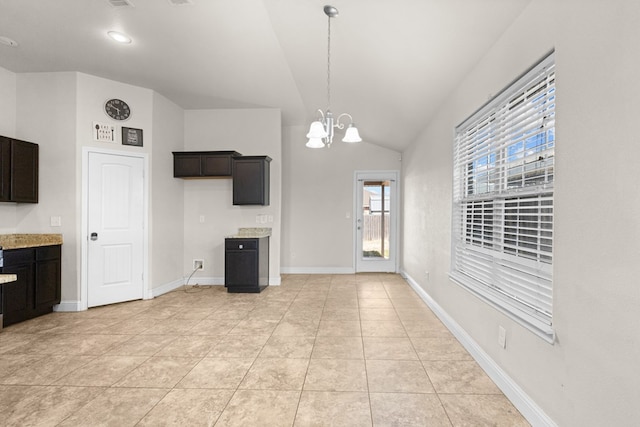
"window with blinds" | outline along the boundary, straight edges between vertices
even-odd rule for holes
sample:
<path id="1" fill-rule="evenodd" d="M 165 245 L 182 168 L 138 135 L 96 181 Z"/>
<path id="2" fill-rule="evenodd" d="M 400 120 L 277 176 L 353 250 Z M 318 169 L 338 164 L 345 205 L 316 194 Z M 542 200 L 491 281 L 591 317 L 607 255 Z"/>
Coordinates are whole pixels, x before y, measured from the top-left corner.
<path id="1" fill-rule="evenodd" d="M 456 128 L 454 146 L 452 258 L 451 277 L 457 282 L 547 339 L 553 341 L 552 314 L 553 211 L 554 156 L 555 142 L 555 66 L 553 52 L 518 79 L 502 92 Z"/>

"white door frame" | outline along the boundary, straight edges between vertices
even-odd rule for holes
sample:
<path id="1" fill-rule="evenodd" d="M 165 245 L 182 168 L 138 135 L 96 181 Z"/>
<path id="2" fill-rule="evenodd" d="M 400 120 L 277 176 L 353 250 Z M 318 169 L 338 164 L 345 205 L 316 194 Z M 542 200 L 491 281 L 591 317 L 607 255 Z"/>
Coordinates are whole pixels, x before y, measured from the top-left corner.
<path id="1" fill-rule="evenodd" d="M 363 179 L 366 180 L 391 179 L 395 184 L 395 194 L 393 194 L 390 201 L 391 214 L 390 233 L 390 248 L 394 249 L 393 272 L 396 273 L 399 271 L 399 248 L 398 241 L 399 226 L 400 186 L 399 179 L 401 173 L 397 170 L 356 170 L 354 173 L 354 183 L 353 234 L 353 267 L 355 272 L 358 273 L 358 257 L 362 255 L 358 253 L 358 218 L 360 214 L 358 206 L 363 202 L 358 200 L 358 194 L 359 180 Z"/>
<path id="2" fill-rule="evenodd" d="M 143 240 L 143 298 L 148 299 L 152 297 L 149 287 L 148 276 L 149 278 L 149 261 L 148 254 L 149 238 L 148 215 L 149 201 L 148 154 L 104 149 L 95 147 L 83 147 L 82 156 L 82 197 L 81 206 L 82 212 L 80 236 L 81 246 L 81 278 L 79 310 L 88 310 L 88 202 L 89 154 L 94 153 L 139 158 L 143 159 L 143 225 L 144 229 Z"/>

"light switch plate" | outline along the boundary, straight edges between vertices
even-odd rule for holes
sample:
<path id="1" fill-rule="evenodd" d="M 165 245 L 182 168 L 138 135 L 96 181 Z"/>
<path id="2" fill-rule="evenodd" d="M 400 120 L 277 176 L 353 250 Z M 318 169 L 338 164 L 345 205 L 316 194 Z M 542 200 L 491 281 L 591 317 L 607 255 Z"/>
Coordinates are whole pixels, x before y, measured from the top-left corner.
<path id="1" fill-rule="evenodd" d="M 93 122 L 92 132 L 94 141 L 103 142 L 108 142 L 112 143 L 116 142 L 116 126 L 114 125 L 101 123 L 97 122 Z"/>

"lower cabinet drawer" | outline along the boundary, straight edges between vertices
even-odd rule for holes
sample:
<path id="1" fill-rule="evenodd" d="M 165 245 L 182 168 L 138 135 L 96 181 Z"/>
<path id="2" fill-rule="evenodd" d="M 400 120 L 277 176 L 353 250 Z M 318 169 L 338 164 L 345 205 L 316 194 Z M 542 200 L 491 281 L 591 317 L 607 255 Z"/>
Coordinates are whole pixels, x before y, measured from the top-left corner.
<path id="1" fill-rule="evenodd" d="M 243 239 L 234 238 L 230 239 L 225 239 L 225 250 L 240 250 L 247 249 L 254 250 L 258 248 L 258 239 Z"/>
<path id="2" fill-rule="evenodd" d="M 53 246 L 49 246 L 39 247 L 36 250 L 36 261 L 47 260 L 53 260 L 61 258 L 61 246 L 57 245 Z"/>
<path id="3" fill-rule="evenodd" d="M 26 249 L 20 249 L 4 250 L 4 266 L 10 266 L 28 263 L 34 262 L 35 258 L 35 248 L 28 248 Z"/>

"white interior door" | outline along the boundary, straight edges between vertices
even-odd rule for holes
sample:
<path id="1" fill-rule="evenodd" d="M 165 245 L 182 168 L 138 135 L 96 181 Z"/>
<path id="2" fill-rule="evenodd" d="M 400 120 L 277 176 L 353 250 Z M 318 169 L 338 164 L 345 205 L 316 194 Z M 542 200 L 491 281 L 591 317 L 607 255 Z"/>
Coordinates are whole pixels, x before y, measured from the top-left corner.
<path id="1" fill-rule="evenodd" d="M 88 306 L 90 307 L 143 298 L 144 290 L 144 159 L 139 157 L 91 152 L 88 154 L 87 235 L 87 290 Z"/>
<path id="2" fill-rule="evenodd" d="M 356 172 L 356 214 L 355 218 L 356 250 L 356 259 L 355 263 L 357 272 L 397 272 L 397 212 L 398 200 L 397 187 L 398 173 L 394 171 L 385 171 L 381 172 Z"/>

